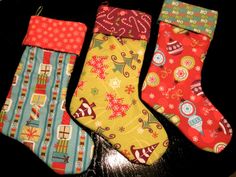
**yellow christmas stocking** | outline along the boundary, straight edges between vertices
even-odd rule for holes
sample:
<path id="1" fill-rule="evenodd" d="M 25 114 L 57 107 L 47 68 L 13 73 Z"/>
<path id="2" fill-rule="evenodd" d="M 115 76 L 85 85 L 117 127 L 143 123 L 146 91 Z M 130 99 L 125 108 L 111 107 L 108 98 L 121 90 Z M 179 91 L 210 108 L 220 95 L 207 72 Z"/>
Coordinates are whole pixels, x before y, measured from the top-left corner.
<path id="1" fill-rule="evenodd" d="M 119 151 L 131 161 L 135 163 L 151 164 L 160 158 L 166 150 L 168 145 L 168 137 L 162 125 L 147 109 L 141 102 L 138 95 L 138 89 L 139 75 L 142 65 L 147 42 L 149 38 L 150 32 L 151 17 L 143 12 L 123 9 L 105 6 L 100 6 L 98 10 L 94 32 L 89 51 L 87 55 L 81 76 L 78 85 L 71 101 L 70 110 L 75 119 L 85 126 L 101 135 L 107 140 Z"/>

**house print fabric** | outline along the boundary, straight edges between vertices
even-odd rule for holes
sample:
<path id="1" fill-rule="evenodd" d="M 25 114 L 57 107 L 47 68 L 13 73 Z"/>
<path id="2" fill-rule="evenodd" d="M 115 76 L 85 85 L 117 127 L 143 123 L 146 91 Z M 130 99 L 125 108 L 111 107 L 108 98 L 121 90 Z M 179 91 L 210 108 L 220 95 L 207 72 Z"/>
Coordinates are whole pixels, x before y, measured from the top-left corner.
<path id="1" fill-rule="evenodd" d="M 153 56 L 152 61 L 142 88 L 142 99 L 158 112 L 164 114 L 167 119 L 179 128 L 188 139 L 198 147 L 206 151 L 217 153 L 221 152 L 227 145 L 230 141 L 232 136 L 232 129 L 230 125 L 221 113 L 217 110 L 204 93 L 201 86 L 201 72 L 205 57 L 215 30 L 217 19 L 217 12 L 215 11 L 196 6 L 173 0 L 166 0 L 163 6 L 159 19 L 160 21 L 158 38 L 155 51 Z"/>
<path id="2" fill-rule="evenodd" d="M 163 126 L 141 102 L 138 95 L 138 88 L 139 76 L 142 65 L 144 59 L 144 55 L 148 39 L 150 34 L 151 16 L 145 13 L 135 10 L 129 10 L 106 6 L 99 7 L 95 24 L 93 37 L 91 43 L 79 81 L 79 82 L 71 101 L 70 110 L 73 116 L 77 121 L 101 135 L 116 149 L 132 162 L 150 165 L 159 159 L 164 153 L 168 146 L 168 138 Z"/>
<path id="3" fill-rule="evenodd" d="M 35 153 L 38 157 L 56 172 L 60 174 L 76 174 L 85 171 L 88 167 L 92 158 L 94 145 L 92 140 L 89 135 L 72 120 L 67 112 L 65 107 L 67 87 L 76 59 L 76 54 L 79 55 L 83 42 L 86 31 L 86 27 L 83 23 L 58 20 L 37 16 L 31 16 L 27 33 L 23 43 L 26 47 L 23 54 L 13 79 L 12 85 L 6 99 L 5 103 L 0 112 L 0 132 L 22 143 Z"/>

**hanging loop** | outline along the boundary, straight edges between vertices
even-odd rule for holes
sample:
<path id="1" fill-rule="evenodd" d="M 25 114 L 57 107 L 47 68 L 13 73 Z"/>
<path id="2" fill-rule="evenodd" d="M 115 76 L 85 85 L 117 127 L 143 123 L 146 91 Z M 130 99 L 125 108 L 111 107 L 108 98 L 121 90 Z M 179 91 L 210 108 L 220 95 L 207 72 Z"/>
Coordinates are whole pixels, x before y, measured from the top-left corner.
<path id="1" fill-rule="evenodd" d="M 101 3 L 101 4 L 107 6 L 109 5 L 109 0 L 106 0 Z"/>
<path id="2" fill-rule="evenodd" d="M 41 4 L 36 11 L 35 15 L 38 16 L 42 13 L 43 7 Z"/>

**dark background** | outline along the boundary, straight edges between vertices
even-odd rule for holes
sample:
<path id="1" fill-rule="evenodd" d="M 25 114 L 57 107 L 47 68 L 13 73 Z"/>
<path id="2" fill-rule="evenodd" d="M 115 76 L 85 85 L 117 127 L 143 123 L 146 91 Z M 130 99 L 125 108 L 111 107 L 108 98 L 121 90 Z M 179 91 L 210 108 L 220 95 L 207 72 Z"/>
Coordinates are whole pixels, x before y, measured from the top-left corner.
<path id="1" fill-rule="evenodd" d="M 170 144 L 167 151 L 158 162 L 151 166 L 135 165 L 129 162 L 100 137 L 92 133 L 92 136 L 96 143 L 95 154 L 92 162 L 88 170 L 82 174 L 73 176 L 108 177 L 217 177 L 227 177 L 236 170 L 236 137 L 234 132 L 232 140 L 225 150 L 219 154 L 215 154 L 203 151 L 197 148 L 173 125 L 157 113 L 150 109 L 163 125 L 167 132 L 170 140 Z M 79 77 L 92 35 L 92 31 L 96 15 L 97 7 L 104 1 L 100 0 L 60 0 L 50 0 L 46 1 L 32 0 L 0 0 L 0 108 L 3 105 L 12 81 L 17 66 L 19 62 L 24 49 L 21 43 L 27 30 L 30 15 L 34 15 L 37 9 L 41 4 L 45 7 L 40 15 L 52 18 L 74 21 L 79 21 L 84 23 L 88 26 L 88 30 L 82 52 L 76 63 L 69 86 L 67 98 L 67 109 L 68 107 L 74 90 L 78 82 Z M 231 4 L 223 0 L 185 0 L 185 2 L 201 6 L 219 11 L 219 17 L 215 35 L 208 52 L 204 65 L 202 73 L 202 86 L 205 93 L 212 102 L 220 111 L 230 123 L 235 133 L 236 131 L 236 112 L 235 84 L 236 78 L 235 57 L 235 37 L 233 33 L 234 29 L 235 14 L 230 9 Z M 36 176 L 47 177 L 53 177 L 60 176 L 55 173 L 29 150 L 19 143 L 1 134 L 0 137 L 0 177 L 11 176 L 17 176 L 32 177 Z M 109 4 L 116 7 L 140 10 L 151 14 L 153 18 L 151 33 L 151 38 L 146 50 L 145 61 L 141 73 L 139 91 L 148 69 L 154 50 L 158 32 L 158 23 L 156 22 L 162 6 L 163 0 L 110 0 Z"/>

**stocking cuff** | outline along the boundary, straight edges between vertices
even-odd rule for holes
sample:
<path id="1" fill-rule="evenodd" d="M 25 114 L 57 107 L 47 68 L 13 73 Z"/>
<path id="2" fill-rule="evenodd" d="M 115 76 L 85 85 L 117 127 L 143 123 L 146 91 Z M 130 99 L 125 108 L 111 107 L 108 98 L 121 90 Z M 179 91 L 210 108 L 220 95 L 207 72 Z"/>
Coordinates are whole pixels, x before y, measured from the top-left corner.
<path id="1" fill-rule="evenodd" d="M 213 10 L 211 10 L 197 6 L 189 4 L 174 0 L 165 0 L 164 4 L 163 5 L 161 13 L 159 17 L 159 20 L 168 23 L 172 24 L 179 27 L 199 33 L 209 36 L 211 38 L 213 38 L 214 33 L 217 22 L 218 12 Z"/>
<path id="2" fill-rule="evenodd" d="M 38 16 L 31 16 L 31 18 L 29 24 L 27 33 L 23 41 L 23 45 L 28 45 L 62 52 L 71 53 L 79 55 L 83 44 L 85 35 L 87 28 L 83 23 L 68 21 L 59 20 Z"/>
<path id="3" fill-rule="evenodd" d="M 151 16 L 143 12 L 135 10 L 130 10 L 118 8 L 111 7 L 103 5 L 101 5 L 98 9 L 95 25 L 94 30 L 95 33 L 101 33 L 118 37 L 123 37 L 135 39 L 149 40 L 151 23 Z"/>

